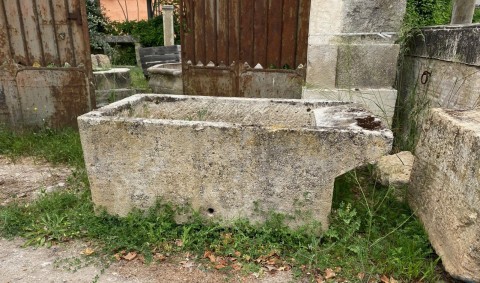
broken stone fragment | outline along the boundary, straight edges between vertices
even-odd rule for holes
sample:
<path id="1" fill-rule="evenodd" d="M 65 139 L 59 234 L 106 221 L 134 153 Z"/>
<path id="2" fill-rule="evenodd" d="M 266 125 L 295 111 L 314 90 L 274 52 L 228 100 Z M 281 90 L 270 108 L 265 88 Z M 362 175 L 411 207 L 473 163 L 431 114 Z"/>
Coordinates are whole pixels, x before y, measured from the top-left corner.
<path id="1" fill-rule="evenodd" d="M 395 154 L 381 157 L 376 163 L 375 172 L 377 179 L 382 185 L 389 186 L 400 187 L 408 185 L 413 164 L 414 160 L 414 157 L 411 152 L 407 151 L 403 151 Z"/>

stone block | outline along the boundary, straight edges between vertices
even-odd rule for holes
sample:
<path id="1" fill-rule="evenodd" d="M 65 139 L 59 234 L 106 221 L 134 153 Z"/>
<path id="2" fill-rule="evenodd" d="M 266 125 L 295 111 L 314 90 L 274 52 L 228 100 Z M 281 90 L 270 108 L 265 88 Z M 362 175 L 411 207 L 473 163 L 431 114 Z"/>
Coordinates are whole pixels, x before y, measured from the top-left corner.
<path id="1" fill-rule="evenodd" d="M 307 99 L 311 99 L 335 101 L 341 101 L 354 102 L 360 104 L 382 120 L 386 125 L 391 126 L 395 110 L 395 106 L 397 97 L 397 90 L 393 89 L 320 89 L 310 88 L 306 87 L 303 92 L 302 98 Z"/>
<path id="2" fill-rule="evenodd" d="M 424 224 L 433 247 L 441 258 L 446 270 L 454 277 L 469 282 L 480 282 L 480 135 L 480 108 L 475 110 L 468 111 L 433 109 L 424 122 L 419 141 L 415 151 L 416 157 L 413 167 L 408 195 L 409 202 L 412 208 Z"/>
<path id="3" fill-rule="evenodd" d="M 480 46 L 478 43 L 480 40 L 480 24 L 475 24 L 471 25 L 437 26 L 431 27 L 427 27 L 420 29 L 420 33 L 416 34 L 409 43 L 408 49 L 408 55 L 425 58 L 429 58 L 458 63 L 462 63 L 474 66 L 480 66 Z"/>
<path id="4" fill-rule="evenodd" d="M 347 44 L 338 46 L 338 55 L 336 71 L 336 88 L 390 88 L 394 86 L 396 74 L 397 63 L 399 52 L 399 45 L 395 44 Z"/>
<path id="5" fill-rule="evenodd" d="M 161 64 L 155 65 L 147 69 L 149 76 L 149 80 L 148 82 L 150 87 L 155 93 L 162 94 L 183 94 L 182 66 L 181 63 L 173 63 L 171 64 Z"/>
<path id="6" fill-rule="evenodd" d="M 344 2 L 344 10 L 343 19 L 344 23 L 342 33 L 358 33 L 381 32 L 395 32 L 399 31 L 403 22 L 403 18 L 406 10 L 406 0 L 348 0 Z"/>
<path id="7" fill-rule="evenodd" d="M 375 175 L 377 176 L 377 180 L 383 185 L 388 186 L 401 187 L 409 184 L 412 168 L 414 161 L 414 157 L 411 152 L 407 151 L 403 151 L 392 155 L 382 157 L 377 161 L 375 169 Z"/>
<path id="8" fill-rule="evenodd" d="M 288 224 L 296 226 L 313 219 L 321 222 L 324 228 L 328 228 L 328 218 L 331 208 L 334 178 L 360 165 L 373 161 L 391 150 L 393 135 L 381 122 L 356 104 L 349 103 L 276 99 L 228 98 L 212 97 L 138 94 L 82 116 L 78 119 L 82 145 L 94 203 L 98 207 L 104 207 L 109 213 L 124 216 L 133 208 L 146 209 L 154 204 L 157 198 L 180 206 L 189 205 L 203 215 L 228 223 L 239 218 L 246 218 L 255 222 L 264 220 L 265 215 L 259 214 L 257 209 L 282 213 L 298 217 Z"/>
<path id="9" fill-rule="evenodd" d="M 307 58 L 307 73 L 306 82 L 307 86 L 311 87 L 330 88 L 335 88 L 336 84 L 336 79 L 337 55 L 338 45 L 328 44 L 326 45 L 309 45 L 308 53 Z"/>
<path id="10" fill-rule="evenodd" d="M 94 80 L 96 88 L 96 90 L 105 90 L 125 88 L 129 88 L 131 84 L 130 70 L 127 68 L 112 68 L 114 69 L 93 72 L 94 76 Z"/>
<path id="11" fill-rule="evenodd" d="M 92 64 L 92 68 L 94 71 L 105 70 L 111 69 L 112 67 L 110 60 L 108 56 L 103 54 L 92 54 L 91 57 Z"/>

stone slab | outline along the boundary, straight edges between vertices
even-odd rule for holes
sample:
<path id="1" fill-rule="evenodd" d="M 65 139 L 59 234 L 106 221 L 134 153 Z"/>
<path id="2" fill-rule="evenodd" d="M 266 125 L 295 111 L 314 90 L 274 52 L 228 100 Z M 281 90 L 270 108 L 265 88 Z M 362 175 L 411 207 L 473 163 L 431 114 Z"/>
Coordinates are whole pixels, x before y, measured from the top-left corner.
<path id="1" fill-rule="evenodd" d="M 130 88 L 131 82 L 130 69 L 126 68 L 112 68 L 112 69 L 101 71 L 97 71 L 93 72 L 95 85 L 97 90 L 106 90 L 126 88 Z"/>
<path id="2" fill-rule="evenodd" d="M 180 63 L 174 63 L 170 64 L 161 64 L 155 65 L 147 69 L 149 76 L 148 83 L 150 87 L 155 93 L 162 94 L 183 94 L 182 64 Z"/>
<path id="3" fill-rule="evenodd" d="M 228 98 L 191 96 L 158 95 L 148 94 L 133 96 L 84 115 L 78 119 L 83 150 L 94 202 L 97 207 L 103 207 L 110 213 L 124 216 L 134 208 L 146 209 L 154 204 L 157 198 L 182 206 L 189 205 L 204 216 L 228 223 L 239 218 L 246 218 L 252 221 L 263 221 L 265 216 L 257 211 L 274 211 L 298 217 L 289 225 L 297 226 L 313 219 L 320 221 L 326 230 L 330 213 L 334 178 L 362 164 L 370 162 L 389 152 L 392 145 L 393 135 L 378 119 L 362 109 L 359 104 L 305 100 Z"/>
<path id="4" fill-rule="evenodd" d="M 336 88 L 389 88 L 394 87 L 397 68 L 397 62 L 400 49 L 399 45 L 395 44 L 344 44 L 338 46 L 338 56 L 336 70 Z"/>
<path id="5" fill-rule="evenodd" d="M 455 25 L 439 26 L 422 28 L 419 33 L 415 36 L 409 44 L 408 53 L 410 56 L 414 56 L 426 58 L 431 58 L 440 60 L 466 64 L 476 66 L 480 66 L 480 46 L 478 43 L 480 40 L 480 24 L 471 24 L 467 25 Z"/>
<path id="6" fill-rule="evenodd" d="M 302 98 L 307 99 L 311 99 L 343 101 L 353 102 L 361 104 L 364 107 L 378 117 L 387 125 L 391 127 L 394 114 L 397 95 L 397 91 L 394 89 L 326 89 L 308 88 L 308 87 L 303 90 Z"/>
<path id="7" fill-rule="evenodd" d="M 424 122 L 419 141 L 415 151 L 416 159 L 414 163 L 408 195 L 409 203 L 424 225 L 434 248 L 441 258 L 446 270 L 453 276 L 467 282 L 480 282 L 480 135 L 480 109 L 467 111 L 437 109 L 432 109 Z"/>

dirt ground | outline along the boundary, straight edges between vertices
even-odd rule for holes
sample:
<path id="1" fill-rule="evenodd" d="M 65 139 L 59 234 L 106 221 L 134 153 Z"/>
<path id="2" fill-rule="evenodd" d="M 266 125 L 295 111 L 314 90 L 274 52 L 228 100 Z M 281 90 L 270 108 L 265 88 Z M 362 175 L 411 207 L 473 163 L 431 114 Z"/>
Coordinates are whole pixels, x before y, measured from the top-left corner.
<path id="1" fill-rule="evenodd" d="M 81 255 L 89 247 L 89 243 L 78 241 L 63 244 L 48 248 L 22 248 L 23 239 L 16 239 L 11 241 L 0 238 L 0 282 L 26 282 L 52 282 L 56 283 L 73 282 L 77 283 L 90 282 L 210 282 L 267 282 L 275 283 L 295 281 L 292 276 L 291 272 L 278 272 L 274 274 L 265 273 L 258 277 L 254 275 L 228 274 L 215 270 L 207 270 L 199 263 L 187 258 L 178 258 L 161 263 L 145 264 L 137 259 L 130 261 L 121 260 L 105 267 L 97 257 Z M 24 201 L 30 201 L 36 198 L 39 194 L 60 190 L 66 186 L 66 181 L 72 171 L 66 166 L 56 166 L 30 158 L 21 158 L 13 161 L 6 157 L 0 155 L 0 205 L 4 205 L 16 199 Z"/>

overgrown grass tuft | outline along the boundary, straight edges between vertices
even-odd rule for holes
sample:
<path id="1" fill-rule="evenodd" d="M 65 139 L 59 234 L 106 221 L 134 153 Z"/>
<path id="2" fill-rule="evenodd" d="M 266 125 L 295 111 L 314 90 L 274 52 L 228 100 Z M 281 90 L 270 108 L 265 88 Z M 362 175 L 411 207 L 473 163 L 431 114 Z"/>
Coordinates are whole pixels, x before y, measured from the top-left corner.
<path id="1" fill-rule="evenodd" d="M 52 163 L 63 163 L 78 168 L 84 168 L 83 154 L 78 131 L 69 128 L 61 130 L 45 129 L 34 131 L 30 130 L 26 130 L 22 132 L 14 132 L 4 127 L 0 126 L 0 154 L 8 156 L 12 158 L 17 158 L 21 156 L 32 156 L 44 159 Z"/>
<path id="2" fill-rule="evenodd" d="M 343 278 L 353 282 L 369 282 L 374 278 L 376 283 L 383 274 L 404 282 L 436 282 L 435 267 L 438 259 L 433 253 L 423 229 L 401 197 L 394 189 L 378 186 L 373 180 L 369 168 L 349 173 L 336 179 L 333 208 L 330 228 L 322 234 L 317 233 L 321 227 L 314 223 L 292 230 L 285 225 L 283 215 L 269 213 L 265 224 L 252 224 L 242 218 L 226 227 L 194 214 L 186 223 L 177 224 L 174 219 L 179 209 L 161 202 L 146 212 L 133 211 L 127 217 L 121 218 L 103 213 L 95 213 L 89 190 L 83 189 L 86 171 L 78 171 L 69 183 L 70 190 L 46 195 L 31 204 L 14 203 L 0 208 L 0 235 L 4 237 L 24 237 L 27 245 L 48 245 L 73 239 L 82 239 L 94 242 L 106 255 L 113 255 L 123 251 L 141 253 L 148 260 L 152 260 L 157 253 L 168 255 L 183 252 L 198 254 L 200 258 L 207 252 L 217 257 L 234 258 L 236 263 L 242 264 L 242 269 L 248 272 L 257 271 L 264 264 L 292 267 L 298 276 L 304 276 L 314 280 L 328 268 L 337 270 L 337 279 Z M 31 154 L 38 156 L 56 156 L 53 161 L 78 163 L 76 147 L 79 142 L 77 134 L 58 132 L 46 132 L 13 136 L 2 133 L 2 152 L 16 155 Z M 57 156 L 50 152 L 51 143 L 70 149 Z M 17 146 L 4 146 L 6 140 L 15 142 Z M 54 141 L 55 137 L 63 142 Z"/>
<path id="3" fill-rule="evenodd" d="M 131 78 L 132 88 L 137 89 L 139 89 L 146 92 L 151 90 L 148 84 L 148 82 L 143 73 L 143 72 L 142 68 L 136 67 L 130 69 L 130 74 Z"/>

